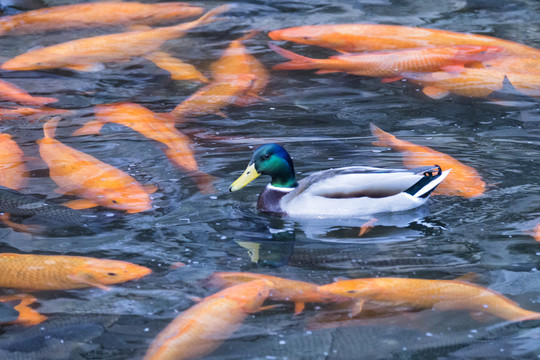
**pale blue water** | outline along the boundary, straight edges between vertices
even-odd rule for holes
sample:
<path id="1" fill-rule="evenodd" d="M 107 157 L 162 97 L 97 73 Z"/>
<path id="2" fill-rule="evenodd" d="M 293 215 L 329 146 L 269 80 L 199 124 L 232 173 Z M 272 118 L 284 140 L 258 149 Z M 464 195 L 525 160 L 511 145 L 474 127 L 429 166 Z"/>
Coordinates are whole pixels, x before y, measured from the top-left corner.
<path id="1" fill-rule="evenodd" d="M 113 221 L 102 234 L 86 236 L 32 236 L 0 227 L 0 252 L 82 255 L 127 260 L 152 268 L 153 274 L 141 280 L 116 286 L 110 291 L 91 289 L 37 293 L 39 311 L 47 315 L 51 324 L 68 315 L 81 320 L 70 339 L 64 324 L 58 325 L 66 344 L 43 341 L 46 356 L 39 357 L 36 349 L 21 345 L 28 351 L 23 358 L 76 358 L 75 353 L 87 359 L 141 359 L 152 339 L 180 312 L 194 304 L 190 296 L 205 297 L 217 291 L 200 282 L 214 271 L 252 271 L 324 284 L 340 277 L 398 276 L 450 280 L 470 272 L 477 274 L 477 282 L 511 298 L 524 308 L 540 312 L 539 245 L 528 233 L 540 219 L 540 110 L 538 101 L 521 97 L 511 106 L 499 106 L 486 99 L 447 98 L 437 101 L 426 98 L 414 85 L 402 83 L 381 84 L 379 79 L 340 74 L 317 75 L 309 71 L 273 71 L 264 95 L 269 101 L 242 108 L 225 108 L 228 117 L 206 116 L 178 127 L 194 140 L 197 160 L 202 170 L 216 177 L 214 194 L 201 194 L 191 179 L 171 165 L 157 144 L 122 126 L 107 125 L 100 136 L 70 137 L 77 126 L 93 118 L 92 105 L 120 101 L 137 102 L 156 111 L 169 111 L 198 88 L 196 84 L 169 80 L 167 73 L 139 58 L 127 63 L 108 64 L 102 72 L 84 73 L 65 71 L 23 72 L 0 72 L 0 77 L 42 96 L 59 97 L 58 107 L 80 111 L 62 121 L 57 139 L 133 174 L 142 184 L 155 183 L 159 189 L 153 196 L 154 210 Z M 300 177 L 322 169 L 356 164 L 391 168 L 402 167 L 400 153 L 371 145 L 370 122 L 402 139 L 442 151 L 477 169 L 488 185 L 485 195 L 477 198 L 433 197 L 420 209 L 382 217 L 373 230 L 361 238 L 356 235 L 363 220 L 317 221 L 293 221 L 259 214 L 255 208 L 256 197 L 268 179 L 258 179 L 241 191 L 229 194 L 228 187 L 245 168 L 255 147 L 266 142 L 279 142 L 290 151 Z M 308 306 L 304 314 L 294 317 L 290 303 L 249 317 L 240 330 L 210 357 L 214 359 L 369 359 L 382 358 L 449 359 L 530 359 L 540 357 L 537 323 L 501 326 L 501 320 L 493 317 L 478 321 L 465 312 L 424 311 L 413 313 L 366 314 L 365 318 L 338 328 L 319 329 L 330 321 L 348 320 L 314 306 Z M 168 42 L 163 49 L 206 72 L 229 42 L 251 29 L 262 30 L 255 38 L 245 41 L 246 47 L 269 68 L 283 59 L 268 48 L 267 30 L 310 24 L 364 22 L 418 26 L 490 35 L 540 47 L 539 1 L 428 0 L 394 1 L 250 1 L 243 2 L 228 14 L 228 20 L 197 29 L 184 38 Z M 0 38 L 0 56 L 8 59 L 30 48 L 108 32 L 104 28 Z M 35 141 L 42 137 L 42 123 L 0 121 L 0 131 L 12 134 L 27 156 L 39 156 Z M 44 165 L 37 162 L 27 192 L 61 202 Z M 0 327 L 0 350 L 16 339 L 27 338 L 19 327 Z M 330 50 L 287 43 L 286 48 L 314 57 L 333 54 Z M 171 263 L 186 262 L 186 267 L 170 270 Z M 245 247 L 258 248 L 258 258 L 254 255 Z M 212 8 L 221 2 L 206 2 L 205 8 Z"/>

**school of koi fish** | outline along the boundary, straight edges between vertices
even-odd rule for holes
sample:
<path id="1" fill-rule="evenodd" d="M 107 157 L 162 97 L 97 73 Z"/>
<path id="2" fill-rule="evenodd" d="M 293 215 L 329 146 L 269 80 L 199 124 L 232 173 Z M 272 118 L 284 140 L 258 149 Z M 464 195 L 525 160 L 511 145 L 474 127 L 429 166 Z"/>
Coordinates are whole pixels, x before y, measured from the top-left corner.
<path id="1" fill-rule="evenodd" d="M 188 124 L 201 124 L 208 115 L 228 119 L 229 108 L 271 105 L 276 92 L 267 89 L 273 77 L 285 70 L 315 70 L 313 77 L 325 76 L 332 81 L 340 81 L 337 76 L 381 78 L 381 89 L 399 81 L 418 89 L 431 101 L 444 101 L 450 97 L 487 98 L 496 106 L 504 105 L 507 93 L 520 98 L 540 99 L 540 50 L 523 44 L 490 36 L 407 26 L 372 24 L 339 24 L 309 25 L 279 29 L 257 29 L 257 25 L 229 42 L 218 58 L 201 69 L 164 50 L 164 44 L 211 25 L 224 26 L 238 5 L 226 4 L 212 8 L 177 2 L 151 3 L 110 1 L 46 7 L 0 16 L 0 38 L 97 28 L 121 27 L 122 31 L 75 39 L 37 48 L 20 48 L 19 55 L 1 59 L 0 78 L 0 136 L 0 222 L 11 232 L 46 238 L 50 227 L 61 229 L 70 227 L 91 235 L 104 231 L 99 217 L 109 211 L 124 217 L 143 217 L 155 208 L 152 197 L 162 192 L 159 186 L 71 146 L 78 139 L 106 139 L 103 129 L 108 123 L 123 126 L 156 143 L 175 170 L 187 176 L 203 196 L 216 196 L 216 176 L 198 159 L 196 138 L 184 129 Z M 317 325 L 337 328 L 350 325 L 364 316 L 402 312 L 413 314 L 421 310 L 448 312 L 467 311 L 475 319 L 481 315 L 514 323 L 540 320 L 540 312 L 528 310 L 498 292 L 463 278 L 439 280 L 372 273 L 373 277 L 357 277 L 354 270 L 331 282 L 325 277 L 310 282 L 246 271 L 222 271 L 216 265 L 212 274 L 201 282 L 210 295 L 193 299 L 196 303 L 181 312 L 149 342 L 143 359 L 196 359 L 210 355 L 237 333 L 253 314 L 280 310 L 292 303 L 295 310 L 285 312 L 295 319 L 309 312 Z M 54 312 L 41 314 L 36 305 L 54 291 L 90 288 L 111 291 L 113 285 L 160 275 L 151 268 L 126 261 L 71 255 L 48 255 L 39 251 L 22 254 L 0 252 L 0 289 L 4 295 L 0 296 L 0 354 L 10 350 L 2 346 L 2 333 L 9 327 L 31 327 L 54 320 Z M 63 104 L 62 97 L 37 96 L 47 84 L 35 81 L 36 88 L 22 88 L 9 81 L 11 74 L 63 72 L 99 73 L 111 64 L 125 63 L 137 58 L 150 62 L 167 73 L 169 79 L 195 89 L 175 106 L 132 102 L 94 103 L 90 114 Z M 405 169 L 438 166 L 438 175 L 426 170 L 424 180 L 441 175 L 441 170 L 452 170 L 425 195 L 454 197 L 460 201 L 482 199 L 490 185 L 478 169 L 445 153 L 397 137 L 379 128 L 375 118 L 369 127 L 374 152 L 384 148 L 400 152 Z M 23 123 L 38 126 L 42 135 L 34 144 L 38 158 L 27 157 L 9 130 Z M 58 187 L 53 191 L 61 197 L 51 202 L 51 194 L 28 192 L 36 165 L 47 168 L 47 177 Z M 288 61 L 272 65 L 255 57 L 245 43 L 267 47 Z M 379 219 L 369 218 L 362 222 L 358 238 L 372 231 Z M 540 220 L 526 231 L 532 242 L 540 240 Z M 321 318 L 326 312 L 343 314 L 341 320 L 328 322 Z M 259 245 L 249 250 L 252 262 L 262 252 Z M 74 126 L 78 128 L 62 139 L 56 133 Z M 314 58 L 298 54 L 285 47 L 320 55 Z M 214 141 L 231 140 L 218 134 L 210 135 Z M 183 271 L 182 263 L 171 266 L 171 271 Z M 74 244 L 71 253 L 80 253 Z M 340 192 L 335 198 L 346 197 Z"/>

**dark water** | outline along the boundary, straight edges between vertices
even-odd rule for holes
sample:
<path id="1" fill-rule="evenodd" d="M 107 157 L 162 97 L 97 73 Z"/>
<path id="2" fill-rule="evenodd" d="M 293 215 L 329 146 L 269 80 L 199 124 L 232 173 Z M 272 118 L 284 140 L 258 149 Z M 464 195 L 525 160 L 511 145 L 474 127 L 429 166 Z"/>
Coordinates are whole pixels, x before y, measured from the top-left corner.
<path id="1" fill-rule="evenodd" d="M 271 81 L 263 95 L 270 100 L 243 108 L 226 108 L 227 118 L 209 115 L 178 127 L 195 141 L 196 158 L 202 170 L 215 176 L 216 194 L 201 194 L 191 179 L 171 165 L 157 144 L 120 125 L 106 125 L 101 136 L 70 137 L 77 126 L 93 118 L 92 105 L 121 101 L 137 102 L 156 111 L 169 111 L 198 88 L 197 84 L 169 80 L 168 74 L 142 59 L 108 65 L 103 71 L 91 73 L 60 71 L 0 73 L 1 77 L 31 91 L 34 95 L 58 97 L 58 107 L 77 110 L 78 114 L 62 120 L 57 139 L 134 175 L 141 183 L 158 185 L 151 211 L 113 219 L 99 235 L 57 234 L 33 236 L 0 228 L 0 252 L 12 252 L 79 255 L 126 260 L 152 268 L 153 274 L 139 281 L 120 285 L 107 292 L 97 289 L 37 293 L 39 310 L 53 323 L 69 316 L 81 319 L 65 343 L 48 341 L 39 350 L 29 347 L 21 358 L 141 359 L 152 339 L 180 312 L 194 304 L 190 296 L 206 297 L 216 291 L 201 281 L 214 271 L 252 271 L 324 284 L 340 277 L 394 276 L 451 279 L 470 272 L 477 273 L 479 283 L 504 294 L 528 310 L 540 311 L 540 245 L 528 234 L 540 220 L 540 108 L 537 100 L 518 98 L 511 107 L 493 104 L 490 100 L 452 97 L 437 101 L 426 98 L 414 85 L 403 83 L 380 84 L 380 80 L 341 74 L 316 75 L 311 72 L 271 72 Z M 371 145 L 370 121 L 401 138 L 447 153 L 477 169 L 489 186 L 485 194 L 479 198 L 433 197 L 421 209 L 382 217 L 373 230 L 361 238 L 357 233 L 364 220 L 308 221 L 297 222 L 258 214 L 254 206 L 265 180 L 261 178 L 240 192 L 228 193 L 228 186 L 245 169 L 254 147 L 270 141 L 282 143 L 292 155 L 300 177 L 322 169 L 352 165 L 402 167 L 400 153 Z M 536 323 L 507 325 L 492 317 L 479 321 L 462 312 L 434 312 L 369 314 L 343 327 L 331 327 L 332 322 L 348 323 L 337 312 L 309 305 L 305 313 L 294 318 L 290 304 L 250 316 L 240 330 L 210 357 L 214 359 L 434 359 L 531 359 L 540 357 L 540 329 Z M 540 47 L 539 2 L 535 0 L 507 1 L 484 0 L 254 1 L 243 2 L 228 14 L 229 19 L 196 29 L 184 38 L 167 42 L 163 49 L 206 72 L 230 41 L 241 36 L 248 29 L 262 30 L 244 45 L 268 67 L 283 60 L 267 48 L 267 30 L 310 24 L 365 22 L 418 26 L 490 35 Z M 31 48 L 112 31 L 92 29 L 0 38 L 0 57 L 10 58 Z M 1 121 L 0 131 L 10 133 L 28 156 L 38 156 L 36 140 L 42 137 L 42 123 Z M 44 164 L 36 163 L 26 193 L 45 195 L 49 201 L 61 202 L 67 198 L 56 194 Z M 8 351 L 11 347 L 2 341 L 28 337 L 20 327 L 0 327 L 0 349 Z M 328 50 L 289 44 L 287 48 L 317 58 L 332 53 Z M 171 263 L 185 262 L 188 266 L 170 271 Z M 59 323 L 59 334 L 72 328 Z M 205 9 L 221 3 L 206 2 Z M 114 214 L 103 208 L 95 212 Z M 50 0 L 50 5 L 68 3 Z"/>

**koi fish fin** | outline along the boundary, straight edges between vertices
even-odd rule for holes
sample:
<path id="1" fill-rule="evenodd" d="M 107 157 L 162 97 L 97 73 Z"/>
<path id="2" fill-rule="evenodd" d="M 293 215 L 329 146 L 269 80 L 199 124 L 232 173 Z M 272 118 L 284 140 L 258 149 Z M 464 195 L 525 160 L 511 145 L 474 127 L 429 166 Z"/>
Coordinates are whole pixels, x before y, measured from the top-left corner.
<path id="1" fill-rule="evenodd" d="M 10 220 L 9 216 L 11 215 L 8 213 L 2 213 L 0 216 L 0 221 L 6 225 L 14 230 L 19 232 L 23 232 L 33 234 L 40 234 L 44 232 L 45 231 L 45 227 L 44 226 L 34 225 L 25 225 L 16 223 Z"/>
<path id="2" fill-rule="evenodd" d="M 229 118 L 228 117 L 226 113 L 222 111 L 219 111 L 215 113 L 216 115 L 220 116 L 225 119 Z"/>
<path id="3" fill-rule="evenodd" d="M 435 86 L 425 86 L 422 90 L 423 93 L 427 96 L 433 99 L 437 100 L 443 98 L 449 94 L 449 91 L 439 88 Z"/>
<path id="4" fill-rule="evenodd" d="M 361 313 L 365 300 L 357 300 L 350 306 L 349 311 L 349 317 L 354 317 Z"/>
<path id="5" fill-rule="evenodd" d="M 376 146 L 389 147 L 394 147 L 397 140 L 395 136 L 391 134 L 384 131 L 376 126 L 372 123 L 370 123 L 370 129 L 373 135 L 378 138 L 378 141 L 375 141 L 371 143 Z"/>
<path id="6" fill-rule="evenodd" d="M 315 74 L 326 74 L 333 73 L 344 72 L 341 70 L 335 70 L 327 69 L 323 69 L 315 72 Z M 348 74 L 355 74 L 352 72 Z"/>
<path id="7" fill-rule="evenodd" d="M 77 71 L 90 72 L 94 72 L 101 71 L 106 67 L 102 64 L 100 63 L 96 63 L 92 64 L 76 64 L 63 66 L 66 68 Z"/>
<path id="8" fill-rule="evenodd" d="M 188 296 L 186 297 L 194 302 L 199 303 L 203 301 L 203 298 L 197 296 L 191 295 L 186 295 Z"/>
<path id="9" fill-rule="evenodd" d="M 280 55 L 291 60 L 291 61 L 283 63 L 273 66 L 273 70 L 281 70 L 304 69 L 313 69 L 318 67 L 317 60 L 302 56 L 277 46 L 269 42 L 269 47 Z"/>
<path id="10" fill-rule="evenodd" d="M 252 262 L 257 263 L 258 263 L 259 259 L 259 250 L 261 245 L 260 243 L 252 242 L 236 241 L 237 244 L 246 249 L 247 249 L 248 256 L 249 256 Z"/>
<path id="11" fill-rule="evenodd" d="M 358 237 L 360 237 L 364 235 L 372 229 L 374 224 L 375 223 L 379 220 L 375 218 L 372 219 L 364 223 L 360 228 L 358 235 Z"/>
<path id="12" fill-rule="evenodd" d="M 45 123 L 43 128 L 44 130 L 44 134 L 45 138 L 54 138 L 56 130 L 58 123 L 61 119 L 60 117 L 53 117 Z"/>
<path id="13" fill-rule="evenodd" d="M 241 42 L 245 40 L 247 40 L 253 37 L 261 31 L 259 30 L 253 29 L 249 31 L 245 34 L 245 35 L 235 40 Z"/>
<path id="14" fill-rule="evenodd" d="M 47 317 L 41 314 L 28 306 L 34 303 L 37 299 L 32 296 L 24 297 L 21 302 L 13 308 L 19 312 L 19 316 L 15 322 L 15 323 L 19 323 L 25 326 L 33 326 L 41 323 L 47 319 Z"/>
<path id="15" fill-rule="evenodd" d="M 184 267 L 186 266 L 186 264 L 182 262 L 175 262 L 170 265 L 169 269 L 172 270 Z"/>
<path id="16" fill-rule="evenodd" d="M 111 288 L 102 284 L 93 282 L 90 281 L 83 276 L 77 275 L 68 275 L 67 277 L 71 280 L 78 283 L 87 285 L 87 286 L 91 287 L 95 287 L 105 291 L 109 291 Z"/>
<path id="17" fill-rule="evenodd" d="M 97 120 L 93 120 L 86 123 L 80 128 L 71 134 L 74 136 L 85 135 L 90 135 L 99 134 L 101 129 L 104 125 L 106 123 Z"/>
<path id="18" fill-rule="evenodd" d="M 467 273 L 456 278 L 454 280 L 463 282 L 472 283 L 478 282 L 479 278 L 480 278 L 479 274 L 471 272 L 469 273 Z"/>
<path id="19" fill-rule="evenodd" d="M 92 208 L 98 206 L 98 204 L 90 200 L 84 199 L 76 199 L 78 200 L 74 200 L 63 203 L 62 205 L 68 207 L 72 209 L 77 210 Z"/>
<path id="20" fill-rule="evenodd" d="M 518 321 L 535 320 L 540 319 L 540 313 L 531 311 L 526 311 L 527 314 L 522 316 L 517 317 L 511 320 L 514 321 Z"/>
<path id="21" fill-rule="evenodd" d="M 170 73 L 173 80 L 187 80 L 196 81 L 204 83 L 208 83 L 209 79 L 207 78 L 192 65 L 184 62 L 180 59 L 176 58 L 165 52 L 152 52 L 154 53 L 147 54 L 142 57 L 154 63 L 158 67 Z"/>
<path id="22" fill-rule="evenodd" d="M 470 317 L 479 322 L 486 322 L 492 319 L 493 317 L 494 316 L 490 314 L 485 312 L 470 312 Z"/>
<path id="23" fill-rule="evenodd" d="M 296 315 L 300 314 L 304 309 L 305 307 L 305 303 L 303 302 L 295 302 L 295 306 L 294 313 Z"/>
<path id="24" fill-rule="evenodd" d="M 274 304 L 276 305 L 271 305 L 263 306 L 259 307 L 258 311 L 263 311 L 272 309 L 277 308 L 283 306 L 282 304 Z"/>
<path id="25" fill-rule="evenodd" d="M 159 188 L 155 185 L 151 184 L 146 184 L 148 185 L 143 185 L 143 187 L 144 191 L 148 194 L 151 194 L 157 191 L 158 189 Z"/>
<path id="26" fill-rule="evenodd" d="M 394 76 L 396 77 L 391 77 L 383 78 L 381 81 L 381 83 L 388 83 L 398 81 L 404 79 L 404 77 L 400 76 Z"/>

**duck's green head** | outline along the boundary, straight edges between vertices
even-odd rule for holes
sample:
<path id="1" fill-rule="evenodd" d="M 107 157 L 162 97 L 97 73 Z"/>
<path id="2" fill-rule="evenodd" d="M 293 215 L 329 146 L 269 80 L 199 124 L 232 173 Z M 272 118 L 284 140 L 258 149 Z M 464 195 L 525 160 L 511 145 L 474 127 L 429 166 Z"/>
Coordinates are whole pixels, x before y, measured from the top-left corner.
<path id="1" fill-rule="evenodd" d="M 294 168 L 291 157 L 284 148 L 277 144 L 265 144 L 256 150 L 248 166 L 244 172 L 229 188 L 230 191 L 235 191 L 244 187 L 254 179 L 261 175 L 268 175 L 272 177 L 271 185 L 278 187 L 295 187 L 298 185 L 295 178 Z"/>

